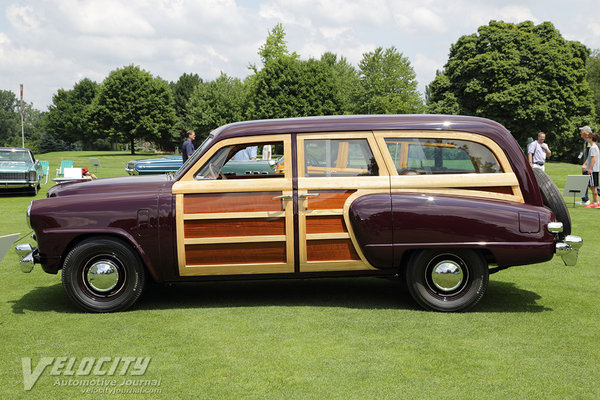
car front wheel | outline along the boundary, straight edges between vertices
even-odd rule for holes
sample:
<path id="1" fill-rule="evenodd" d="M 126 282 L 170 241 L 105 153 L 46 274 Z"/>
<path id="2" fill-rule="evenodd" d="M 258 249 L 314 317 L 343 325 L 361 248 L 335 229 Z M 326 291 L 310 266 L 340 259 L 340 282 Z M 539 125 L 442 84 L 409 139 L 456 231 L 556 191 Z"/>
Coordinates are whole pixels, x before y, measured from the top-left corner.
<path id="1" fill-rule="evenodd" d="M 481 299 L 485 292 L 488 284 L 489 274 L 487 263 L 479 253 L 471 250 L 426 250 L 413 254 L 405 270 L 406 285 L 410 294 L 417 303 L 425 309 L 448 312 L 464 311 L 472 307 Z"/>
<path id="2" fill-rule="evenodd" d="M 97 312 L 111 312 L 125 310 L 134 304 L 141 295 L 146 277 L 145 269 L 138 255 L 127 243 L 111 238 L 89 238 L 76 245 L 68 254 L 63 265 L 62 274 L 62 283 L 69 297 L 81 308 L 86 311 Z"/>

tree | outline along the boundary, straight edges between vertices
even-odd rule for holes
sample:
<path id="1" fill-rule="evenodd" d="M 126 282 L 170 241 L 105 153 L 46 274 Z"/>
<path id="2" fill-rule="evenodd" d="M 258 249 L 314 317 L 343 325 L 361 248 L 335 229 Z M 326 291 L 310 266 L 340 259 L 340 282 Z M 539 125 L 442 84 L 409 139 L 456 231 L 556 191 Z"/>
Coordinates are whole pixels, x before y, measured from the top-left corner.
<path id="1" fill-rule="evenodd" d="M 171 83 L 170 85 L 173 92 L 175 112 L 177 117 L 176 127 L 179 134 L 184 135 L 182 134 L 190 129 L 187 127 L 185 122 L 188 115 L 188 111 L 187 106 L 189 101 L 197 87 L 201 85 L 203 81 L 197 74 L 189 74 L 185 73 L 181 75 L 176 83 Z"/>
<path id="2" fill-rule="evenodd" d="M 135 154 L 135 140 L 139 139 L 156 143 L 162 148 L 172 150 L 178 140 L 174 127 L 176 118 L 172 91 L 167 82 L 160 78 L 155 78 L 149 73 L 136 66 L 131 65 L 111 72 L 101 85 L 98 95 L 94 102 L 92 115 L 97 134 L 121 143 L 129 143 L 131 147 L 131 154 Z"/>
<path id="3" fill-rule="evenodd" d="M 99 84 L 86 78 L 75 84 L 72 90 L 59 89 L 52 99 L 52 104 L 48 107 L 47 122 L 47 133 L 55 137 L 55 141 L 50 141 L 53 147 L 55 143 L 60 144 L 60 142 L 73 143 L 80 141 L 86 144 L 84 147 L 89 148 L 91 143 L 96 139 L 92 131 L 93 127 L 90 124 L 90 107 L 98 91 Z"/>
<path id="4" fill-rule="evenodd" d="M 432 114 L 438 114 L 455 115 L 459 114 L 460 110 L 457 98 L 453 92 L 449 90 L 450 88 L 450 82 L 447 76 L 439 71 L 436 71 L 436 77 L 432 83 L 426 87 L 425 99 L 428 106 L 428 112 Z"/>
<path id="5" fill-rule="evenodd" d="M 580 139 L 576 128 L 593 116 L 593 100 L 586 78 L 585 63 L 589 52 L 581 43 L 566 41 L 550 22 L 545 22 L 536 26 L 528 21 L 516 25 L 492 20 L 487 26 L 481 26 L 476 34 L 464 36 L 451 46 L 449 57 L 442 74 L 438 75 L 429 87 L 428 108 L 434 112 L 450 110 L 463 114 L 491 118 L 505 125 L 523 146 L 529 137 L 535 137 L 539 131 L 545 132 L 555 159 L 572 159 L 577 150 Z"/>
<path id="6" fill-rule="evenodd" d="M 197 86 L 186 107 L 188 110 L 188 115 L 185 122 L 187 126 L 196 131 L 198 139 L 206 137 L 210 131 L 222 125 L 238 121 L 244 120 L 247 112 L 247 98 L 246 87 L 239 79 L 229 77 L 222 73 L 216 80 L 201 84 Z"/>
<path id="7" fill-rule="evenodd" d="M 0 90 L 0 146 L 13 147 L 21 147 L 23 143 L 21 128 L 21 109 L 20 102 L 12 91 Z M 36 152 L 45 128 L 45 114 L 34 108 L 32 103 L 23 103 L 23 131 L 26 147 Z"/>
<path id="8" fill-rule="evenodd" d="M 595 49 L 587 61 L 586 67 L 588 75 L 588 82 L 594 98 L 595 110 L 596 118 L 596 122 L 600 127 L 600 49 Z"/>
<path id="9" fill-rule="evenodd" d="M 326 52 L 321 57 L 321 61 L 330 67 L 332 70 L 334 78 L 334 84 L 340 104 L 341 113 L 346 114 L 352 114 L 356 108 L 353 100 L 360 87 L 360 81 L 358 71 L 349 63 L 345 57 L 341 57 L 338 59 L 337 55 L 330 52 Z"/>
<path id="10" fill-rule="evenodd" d="M 282 24 L 277 24 L 271 31 L 268 36 L 265 43 L 259 49 L 258 53 L 261 59 L 263 66 L 267 64 L 270 61 L 278 59 L 284 56 L 290 56 L 296 59 L 299 57 L 295 52 L 290 54 L 287 48 L 287 43 L 285 39 L 286 34 Z"/>
<path id="11" fill-rule="evenodd" d="M 13 92 L 5 90 L 0 90 L 0 146 L 21 146 L 20 114 L 18 100 Z"/>
<path id="12" fill-rule="evenodd" d="M 339 95 L 335 87 L 335 78 L 332 67 L 325 62 L 312 59 L 307 61 L 301 61 L 296 53 L 289 53 L 285 40 L 285 31 L 280 23 L 270 33 L 264 45 L 260 47 L 258 52 L 263 63 L 263 67 L 259 72 L 255 66 L 251 66 L 255 73 L 245 81 L 248 87 L 250 101 L 248 115 L 254 119 L 264 119 L 319 115 L 326 115 L 340 113 L 341 109 Z"/>
<path id="13" fill-rule="evenodd" d="M 397 114 L 422 112 L 423 108 L 423 102 L 417 90 L 416 75 L 408 59 L 398 52 L 395 46 L 385 50 L 379 46 L 374 52 L 365 53 L 359 64 L 360 88 L 355 96 L 356 112 L 368 114 Z"/>
<path id="14" fill-rule="evenodd" d="M 257 73 L 250 81 L 250 116 L 255 119 L 264 119 L 337 114 L 341 112 L 340 100 L 335 85 L 335 80 L 332 69 L 325 63 L 313 59 L 306 61 L 299 60 L 291 56 L 284 56 L 268 61 L 262 70 Z"/>

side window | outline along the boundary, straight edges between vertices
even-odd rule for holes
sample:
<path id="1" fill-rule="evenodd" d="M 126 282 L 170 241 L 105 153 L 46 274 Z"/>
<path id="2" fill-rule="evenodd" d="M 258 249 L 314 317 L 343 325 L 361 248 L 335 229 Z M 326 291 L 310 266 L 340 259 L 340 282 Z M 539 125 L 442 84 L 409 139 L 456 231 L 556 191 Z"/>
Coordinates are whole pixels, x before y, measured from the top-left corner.
<path id="1" fill-rule="evenodd" d="M 379 169 L 366 139 L 308 139 L 304 141 L 305 177 L 360 176 L 379 175 Z"/>
<path id="2" fill-rule="evenodd" d="M 386 144 L 399 174 L 446 174 L 469 173 L 499 173 L 503 171 L 491 150 L 482 144 L 463 140 L 414 138 L 387 138 Z"/>
<path id="3" fill-rule="evenodd" d="M 283 167 L 283 142 L 261 142 L 259 143 L 243 144 L 226 146 L 220 149 L 212 156 L 210 160 L 203 165 L 194 176 L 195 180 L 234 179 L 284 178 Z"/>

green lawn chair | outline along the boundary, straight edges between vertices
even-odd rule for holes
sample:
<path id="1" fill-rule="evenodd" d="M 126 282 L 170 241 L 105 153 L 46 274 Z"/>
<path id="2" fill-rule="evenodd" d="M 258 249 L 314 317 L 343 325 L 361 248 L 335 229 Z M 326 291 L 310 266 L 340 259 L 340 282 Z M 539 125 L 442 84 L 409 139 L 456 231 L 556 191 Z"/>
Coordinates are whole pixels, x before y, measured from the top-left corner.
<path id="1" fill-rule="evenodd" d="M 49 172 L 49 161 L 45 161 L 39 160 L 40 164 L 42 167 L 43 178 L 44 176 L 45 178 L 45 184 L 47 183 Z"/>
<path id="2" fill-rule="evenodd" d="M 56 170 L 57 176 L 64 176 L 64 169 L 67 168 L 73 168 L 73 161 L 71 160 L 62 160 L 60 166 L 60 168 Z"/>

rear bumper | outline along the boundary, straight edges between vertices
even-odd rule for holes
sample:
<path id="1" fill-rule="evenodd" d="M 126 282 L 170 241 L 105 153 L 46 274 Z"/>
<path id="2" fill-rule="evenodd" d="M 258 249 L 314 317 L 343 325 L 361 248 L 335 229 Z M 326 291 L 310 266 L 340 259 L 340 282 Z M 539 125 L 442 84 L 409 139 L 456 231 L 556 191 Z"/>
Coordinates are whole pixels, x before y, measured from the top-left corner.
<path id="1" fill-rule="evenodd" d="M 578 252 L 583 244 L 583 240 L 578 236 L 573 235 L 569 235 L 565 237 L 564 241 L 558 242 L 556 244 L 556 254 L 561 257 L 566 266 L 575 266 L 578 258 Z"/>
<path id="2" fill-rule="evenodd" d="M 566 266 L 572 266 L 576 265 L 579 249 L 583 246 L 583 241 L 581 237 L 574 235 L 567 235 L 564 240 L 556 242 L 555 247 L 555 254 L 561 256 L 562 259 Z M 557 234 L 563 232 L 563 224 L 560 222 L 553 222 L 548 224 L 547 230 L 552 233 Z"/>

